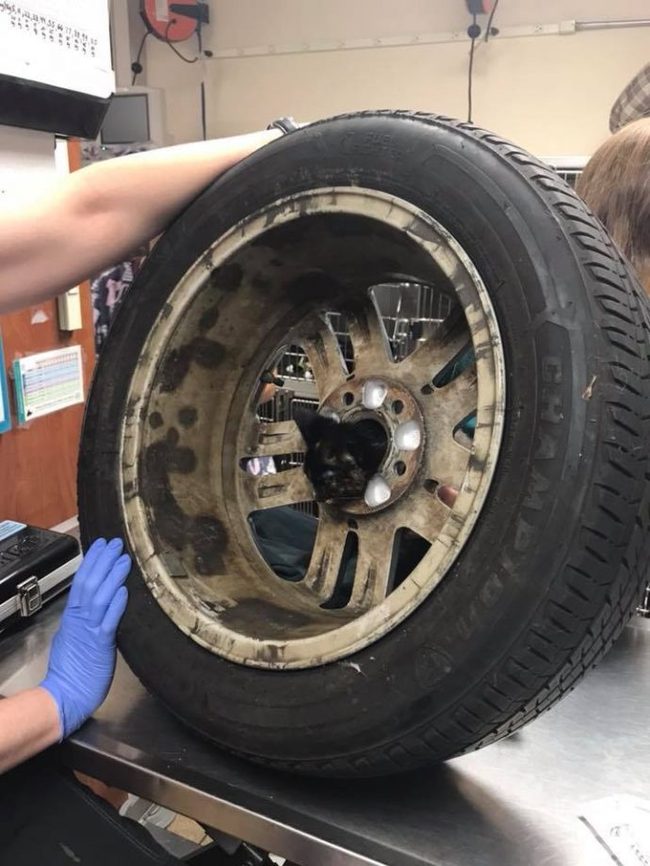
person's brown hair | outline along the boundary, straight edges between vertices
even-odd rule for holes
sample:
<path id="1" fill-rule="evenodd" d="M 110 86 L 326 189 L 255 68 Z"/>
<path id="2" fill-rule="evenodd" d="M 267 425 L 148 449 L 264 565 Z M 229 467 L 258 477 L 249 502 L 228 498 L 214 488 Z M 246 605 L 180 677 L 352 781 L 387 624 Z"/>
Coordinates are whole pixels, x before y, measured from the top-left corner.
<path id="1" fill-rule="evenodd" d="M 604 143 L 594 154 L 585 168 L 576 185 L 577 192 L 603 223 L 616 243 L 630 261 L 650 295 L 650 118 L 645 118 L 627 125 Z"/>

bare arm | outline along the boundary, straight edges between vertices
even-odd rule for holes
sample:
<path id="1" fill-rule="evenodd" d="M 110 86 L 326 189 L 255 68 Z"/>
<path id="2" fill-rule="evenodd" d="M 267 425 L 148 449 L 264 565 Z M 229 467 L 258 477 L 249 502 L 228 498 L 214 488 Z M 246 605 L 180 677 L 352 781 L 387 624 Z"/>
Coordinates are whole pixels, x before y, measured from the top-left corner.
<path id="1" fill-rule="evenodd" d="M 61 726 L 58 711 L 54 700 L 45 689 L 35 688 L 0 701 L 0 774 L 42 751 L 61 739 Z"/>
<path id="2" fill-rule="evenodd" d="M 174 216 L 218 175 L 281 134 L 278 129 L 241 136 L 177 146 L 123 157 L 90 166 L 66 177 L 52 193 L 33 203 L 19 207 L 4 206 L 0 211 L 0 313 L 32 304 L 61 293 L 112 264 L 122 261 L 140 245 L 158 235 Z"/>

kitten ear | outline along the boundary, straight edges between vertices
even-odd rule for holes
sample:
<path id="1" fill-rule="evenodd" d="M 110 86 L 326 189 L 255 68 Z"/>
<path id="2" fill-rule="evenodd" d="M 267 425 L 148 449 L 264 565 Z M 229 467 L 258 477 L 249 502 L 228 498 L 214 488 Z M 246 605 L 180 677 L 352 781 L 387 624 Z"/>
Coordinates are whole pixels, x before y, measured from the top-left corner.
<path id="1" fill-rule="evenodd" d="M 295 407 L 293 414 L 293 418 L 299 429 L 305 442 L 308 446 L 316 441 L 315 428 L 318 417 L 316 411 L 302 407 Z"/>
<path id="2" fill-rule="evenodd" d="M 334 419 L 325 415 L 320 415 L 316 411 L 302 407 L 297 407 L 294 411 L 294 419 L 307 445 L 310 446 L 316 443 L 323 435 L 327 430 L 338 423 Z"/>

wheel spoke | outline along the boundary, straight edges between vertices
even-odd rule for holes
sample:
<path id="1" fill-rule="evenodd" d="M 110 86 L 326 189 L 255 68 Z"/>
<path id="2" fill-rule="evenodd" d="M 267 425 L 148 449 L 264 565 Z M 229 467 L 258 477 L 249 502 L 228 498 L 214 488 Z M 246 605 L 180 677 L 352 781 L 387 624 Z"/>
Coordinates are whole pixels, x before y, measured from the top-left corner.
<path id="1" fill-rule="evenodd" d="M 436 496 L 423 489 L 413 494 L 409 501 L 409 517 L 408 528 L 415 532 L 429 542 L 434 542 L 438 537 L 442 528 L 449 518 L 452 511 Z"/>
<path id="2" fill-rule="evenodd" d="M 246 439 L 243 456 L 255 457 L 280 455 L 304 452 L 306 447 L 301 433 L 295 421 L 269 422 L 257 420 Z"/>
<path id="3" fill-rule="evenodd" d="M 456 442 L 453 437 L 451 430 L 443 432 L 439 437 L 430 437 L 426 444 L 426 449 L 424 457 L 424 464 L 428 478 L 432 479 L 440 485 L 450 485 L 459 490 L 467 473 L 471 452 Z"/>
<path id="4" fill-rule="evenodd" d="M 477 379 L 475 366 L 473 365 L 464 370 L 446 385 L 435 392 L 432 407 L 439 427 L 454 428 L 477 408 Z"/>
<path id="5" fill-rule="evenodd" d="M 368 294 L 365 305 L 348 314 L 348 330 L 353 349 L 355 369 L 357 375 L 369 375 L 385 369 L 387 364 L 392 362 L 392 355 L 388 339 L 382 319 L 374 298 Z"/>
<path id="6" fill-rule="evenodd" d="M 359 524 L 358 532 L 358 552 L 353 586 L 349 606 L 361 610 L 368 610 L 383 601 L 388 595 L 392 564 L 395 529 L 392 521 L 380 519 Z"/>
<path id="7" fill-rule="evenodd" d="M 304 350 L 313 372 L 319 396 L 321 401 L 346 380 L 347 371 L 338 340 L 325 316 L 315 316 L 303 325 L 300 336 L 295 339 Z"/>
<path id="8" fill-rule="evenodd" d="M 261 476 L 257 476 L 241 473 L 241 485 L 247 513 L 282 506 L 312 501 L 314 497 L 313 488 L 301 466 L 277 473 Z"/>
<path id="9" fill-rule="evenodd" d="M 408 378 L 415 387 L 420 387 L 428 384 L 449 365 L 454 358 L 471 349 L 471 339 L 468 332 L 466 320 L 463 313 L 459 311 L 450 315 L 433 335 L 419 346 L 399 364 L 399 372 Z"/>
<path id="10" fill-rule="evenodd" d="M 302 584 L 312 591 L 319 599 L 322 604 L 329 601 L 335 591 L 348 530 L 344 523 L 336 521 L 323 513 L 319 519 L 317 534 L 308 568 Z"/>

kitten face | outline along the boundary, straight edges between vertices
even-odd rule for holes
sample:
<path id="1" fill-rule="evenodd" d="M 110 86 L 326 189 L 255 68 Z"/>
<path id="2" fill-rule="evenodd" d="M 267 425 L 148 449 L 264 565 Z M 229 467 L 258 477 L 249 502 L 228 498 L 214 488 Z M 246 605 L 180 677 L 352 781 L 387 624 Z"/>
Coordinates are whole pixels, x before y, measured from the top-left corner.
<path id="1" fill-rule="evenodd" d="M 378 470 L 386 449 L 385 438 L 369 425 L 339 422 L 306 409 L 296 413 L 295 419 L 306 443 L 304 470 L 313 485 L 316 501 L 345 500 L 362 498 L 369 480 Z"/>

